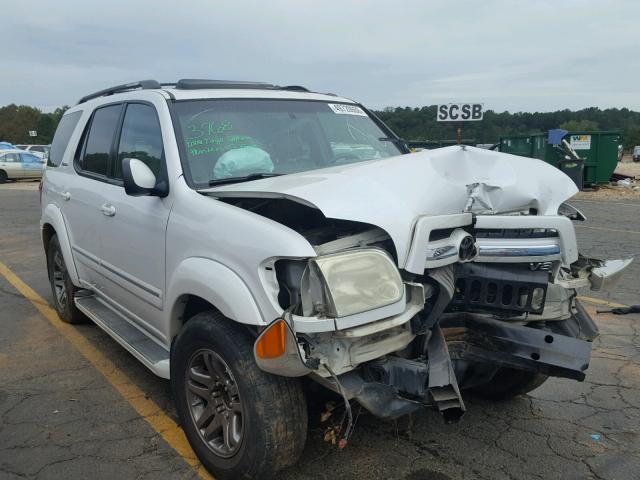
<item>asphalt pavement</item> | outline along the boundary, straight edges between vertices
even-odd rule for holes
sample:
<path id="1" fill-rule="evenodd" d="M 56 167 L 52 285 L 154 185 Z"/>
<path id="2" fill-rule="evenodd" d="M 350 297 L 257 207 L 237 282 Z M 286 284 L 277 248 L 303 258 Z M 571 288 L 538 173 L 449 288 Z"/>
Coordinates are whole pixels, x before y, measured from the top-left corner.
<path id="1" fill-rule="evenodd" d="M 208 478 L 185 442 L 177 425 L 168 382 L 154 376 L 106 334 L 90 323 L 77 326 L 60 325 L 47 302 L 51 299 L 38 227 L 39 211 L 37 183 L 0 184 L 0 479 L 78 479 L 143 479 Z M 311 410 L 310 431 L 304 454 L 297 465 L 281 473 L 280 480 L 325 479 L 387 479 L 412 480 L 497 479 L 639 479 L 640 472 L 640 315 L 595 314 L 606 305 L 640 304 L 640 258 L 613 293 L 583 292 L 585 303 L 599 325 L 602 335 L 595 341 L 593 358 L 584 383 L 554 378 L 530 394 L 508 402 L 491 402 L 466 397 L 468 412 L 459 424 L 445 425 L 438 414 L 427 410 L 396 421 L 381 421 L 362 411 L 358 416 L 355 432 L 345 451 L 324 442 L 318 409 Z M 582 253 L 602 258 L 640 257 L 640 202 L 578 201 L 574 203 L 590 218 L 576 229 Z"/>

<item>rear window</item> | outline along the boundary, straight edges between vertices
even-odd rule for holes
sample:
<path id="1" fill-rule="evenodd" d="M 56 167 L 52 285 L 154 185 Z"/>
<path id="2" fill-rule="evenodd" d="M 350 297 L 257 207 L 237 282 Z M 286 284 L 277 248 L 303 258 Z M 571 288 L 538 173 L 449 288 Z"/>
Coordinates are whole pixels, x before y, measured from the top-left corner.
<path id="1" fill-rule="evenodd" d="M 80 118 L 82 111 L 77 111 L 63 116 L 58 126 L 53 139 L 47 164 L 48 166 L 55 167 L 59 166 L 62 161 L 64 153 L 69 142 L 71 136 Z"/>

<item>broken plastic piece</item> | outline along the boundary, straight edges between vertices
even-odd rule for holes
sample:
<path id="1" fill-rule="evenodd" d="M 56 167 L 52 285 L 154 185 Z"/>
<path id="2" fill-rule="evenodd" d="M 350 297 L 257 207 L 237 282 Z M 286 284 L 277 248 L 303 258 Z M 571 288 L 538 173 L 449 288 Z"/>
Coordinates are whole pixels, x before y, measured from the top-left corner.
<path id="1" fill-rule="evenodd" d="M 603 265 L 592 269 L 589 279 L 591 284 L 591 290 L 597 291 L 610 288 L 617 283 L 622 274 L 629 266 L 633 261 L 632 257 L 628 259 L 620 260 L 611 260 L 605 261 Z"/>

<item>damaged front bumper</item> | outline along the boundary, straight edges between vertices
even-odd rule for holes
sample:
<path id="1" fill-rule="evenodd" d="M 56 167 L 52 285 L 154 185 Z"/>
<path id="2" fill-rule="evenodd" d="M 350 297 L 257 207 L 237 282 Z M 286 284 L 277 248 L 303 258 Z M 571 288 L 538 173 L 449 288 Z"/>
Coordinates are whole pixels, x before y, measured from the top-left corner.
<path id="1" fill-rule="evenodd" d="M 578 303 L 568 329 L 558 332 L 522 326 L 492 319 L 487 315 L 459 314 L 445 314 L 434 328 L 427 343 L 424 357 L 412 360 L 393 356 L 388 356 L 366 364 L 356 370 L 337 377 L 349 398 L 356 400 L 375 415 L 384 418 L 396 418 L 426 406 L 437 408 L 448 423 L 460 418 L 466 409 L 461 396 L 458 382 L 459 364 L 465 362 L 489 364 L 497 368 L 502 367 L 539 372 L 551 376 L 563 377 L 583 381 L 591 356 L 592 341 L 597 335 L 597 327 L 586 311 Z M 335 391 L 340 391 L 333 380 L 315 375 L 316 380 Z"/>
<path id="2" fill-rule="evenodd" d="M 474 314 L 445 314 L 441 319 L 441 323 L 450 354 L 452 359 L 483 363 L 490 363 L 498 367 L 505 367 L 539 372 L 550 376 L 563 377 L 581 381 L 586 377 L 584 371 L 588 368 L 591 355 L 592 340 L 597 334 L 597 327 L 588 314 L 583 309 L 575 312 L 575 321 L 579 326 L 580 330 L 592 332 L 590 338 L 580 339 L 558 334 L 552 331 L 513 324 Z"/>
<path id="3" fill-rule="evenodd" d="M 583 381 L 590 361 L 592 344 L 598 333 L 598 328 L 577 299 L 575 288 L 586 286 L 595 289 L 612 285 L 632 261 L 602 262 L 580 256 L 577 261 L 565 268 L 559 262 L 547 270 L 539 270 L 540 264 L 499 264 L 471 262 L 431 269 L 423 282 L 405 282 L 404 311 L 347 328 L 340 328 L 335 319 L 306 317 L 287 314 L 279 322 L 283 355 L 269 358 L 258 354 L 261 341 L 268 336 L 274 324 L 265 329 L 258 338 L 254 351 L 257 363 L 265 371 L 284 376 L 308 376 L 349 400 L 355 399 L 377 417 L 395 418 L 426 406 L 437 408 L 448 422 L 456 421 L 466 412 L 460 389 L 475 387 L 479 380 L 468 380 L 481 369 L 487 382 L 502 368 L 533 372 Z M 479 285 L 479 298 L 460 303 L 456 300 L 459 279 Z M 508 288 L 514 292 L 507 303 L 503 294 Z M 537 290 L 542 290 L 539 306 L 535 299 Z M 495 289 L 493 301 L 489 299 L 491 288 Z"/>

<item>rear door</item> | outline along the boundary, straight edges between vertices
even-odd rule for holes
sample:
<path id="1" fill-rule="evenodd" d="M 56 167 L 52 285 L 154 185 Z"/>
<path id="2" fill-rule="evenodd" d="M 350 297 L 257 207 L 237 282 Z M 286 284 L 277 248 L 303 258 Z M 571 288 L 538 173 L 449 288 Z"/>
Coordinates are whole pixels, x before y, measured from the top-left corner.
<path id="1" fill-rule="evenodd" d="M 67 200 L 60 203 L 68 229 L 71 245 L 79 276 L 83 284 L 93 290 L 100 289 L 102 279 L 100 261 L 100 241 L 99 230 L 103 218 L 104 190 L 109 188 L 112 181 L 109 176 L 110 157 L 123 106 L 119 103 L 96 108 L 84 131 L 83 136 L 75 156 L 74 165 L 77 175 L 65 175 L 64 182 L 60 186 L 60 196 Z"/>
<path id="2" fill-rule="evenodd" d="M 4 171 L 9 179 L 15 179 L 23 177 L 23 172 L 22 165 L 20 161 L 20 155 L 16 153 L 7 153 L 0 156 L 0 169 Z"/>

